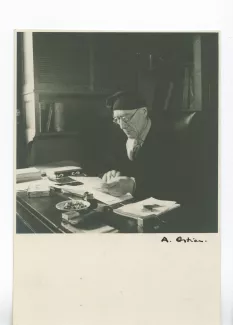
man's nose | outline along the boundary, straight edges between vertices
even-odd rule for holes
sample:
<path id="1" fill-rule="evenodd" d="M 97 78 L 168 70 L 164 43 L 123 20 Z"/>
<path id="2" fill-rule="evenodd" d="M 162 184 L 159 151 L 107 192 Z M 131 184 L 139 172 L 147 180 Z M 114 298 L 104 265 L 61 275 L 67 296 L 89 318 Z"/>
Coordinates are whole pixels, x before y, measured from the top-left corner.
<path id="1" fill-rule="evenodd" d="M 121 129 L 124 129 L 126 124 L 121 118 L 119 121 L 119 125 Z"/>

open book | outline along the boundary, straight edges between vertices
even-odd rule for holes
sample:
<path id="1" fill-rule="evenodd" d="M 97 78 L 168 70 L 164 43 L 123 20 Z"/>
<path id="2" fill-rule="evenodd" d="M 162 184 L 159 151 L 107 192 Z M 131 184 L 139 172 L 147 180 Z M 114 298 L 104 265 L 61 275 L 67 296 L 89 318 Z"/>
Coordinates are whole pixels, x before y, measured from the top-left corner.
<path id="1" fill-rule="evenodd" d="M 145 200 L 125 205 L 119 208 L 114 210 L 115 213 L 125 216 L 137 219 L 138 217 L 146 219 L 153 215 L 154 216 L 158 216 L 173 209 L 177 208 L 181 205 L 173 201 L 165 201 L 156 199 L 151 197 Z"/>

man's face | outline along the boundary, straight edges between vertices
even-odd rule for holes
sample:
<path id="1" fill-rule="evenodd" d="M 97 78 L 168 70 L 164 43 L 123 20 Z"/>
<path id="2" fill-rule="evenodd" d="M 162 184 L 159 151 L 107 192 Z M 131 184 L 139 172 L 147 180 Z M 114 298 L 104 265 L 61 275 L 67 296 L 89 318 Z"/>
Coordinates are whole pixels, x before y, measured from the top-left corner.
<path id="1" fill-rule="evenodd" d="M 146 123 L 147 117 L 147 109 L 144 107 L 139 109 L 131 110 L 115 110 L 113 116 L 114 122 L 118 124 L 123 131 L 127 136 L 129 138 L 134 138 L 138 136 L 138 134 L 140 134 L 144 127 Z"/>

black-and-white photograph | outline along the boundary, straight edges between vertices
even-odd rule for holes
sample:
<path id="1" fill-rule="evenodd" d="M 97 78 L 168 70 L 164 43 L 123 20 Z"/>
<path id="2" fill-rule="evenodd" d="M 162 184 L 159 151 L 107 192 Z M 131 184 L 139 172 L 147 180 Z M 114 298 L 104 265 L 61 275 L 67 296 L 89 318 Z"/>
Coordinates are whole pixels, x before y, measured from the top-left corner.
<path id="1" fill-rule="evenodd" d="M 194 233 L 218 233 L 218 106 L 219 34 L 215 32 L 169 32 L 67 32 L 31 31 L 16 32 L 16 176 L 16 234 L 90 233 L 188 233 L 192 242 Z"/>

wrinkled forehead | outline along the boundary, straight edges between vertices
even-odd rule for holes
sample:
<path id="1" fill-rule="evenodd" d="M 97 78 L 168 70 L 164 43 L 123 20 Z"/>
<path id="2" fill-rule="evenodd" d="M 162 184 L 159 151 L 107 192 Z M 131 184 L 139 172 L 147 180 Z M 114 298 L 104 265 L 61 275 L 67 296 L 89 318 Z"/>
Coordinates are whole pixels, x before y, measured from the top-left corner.
<path id="1" fill-rule="evenodd" d="M 125 116 L 129 116 L 133 114 L 137 109 L 133 109 L 135 110 L 117 110 L 113 111 L 113 116 L 116 117 Z"/>

